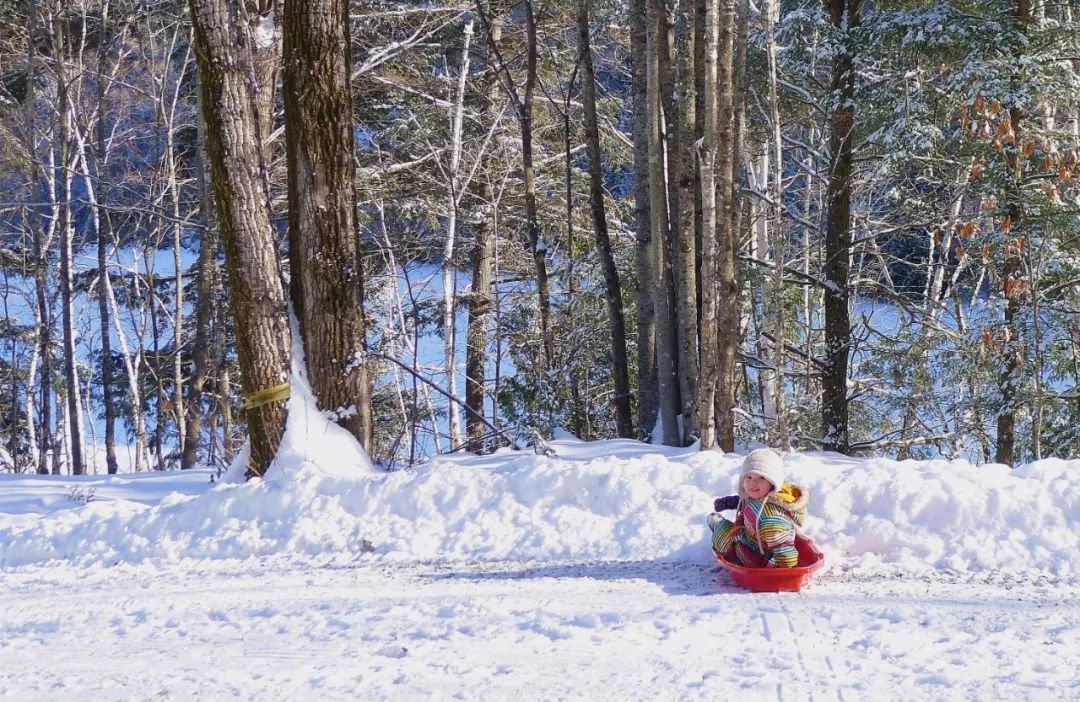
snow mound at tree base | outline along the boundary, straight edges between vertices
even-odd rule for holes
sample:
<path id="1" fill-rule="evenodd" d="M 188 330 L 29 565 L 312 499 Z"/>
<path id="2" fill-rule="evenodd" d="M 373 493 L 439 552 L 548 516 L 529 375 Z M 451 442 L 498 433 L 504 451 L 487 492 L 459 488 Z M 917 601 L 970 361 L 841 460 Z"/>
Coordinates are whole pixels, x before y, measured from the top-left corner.
<path id="1" fill-rule="evenodd" d="M 438 459 L 413 470 L 379 474 L 364 471 L 349 477 L 310 459 L 250 483 L 208 485 L 206 472 L 87 478 L 0 476 L 0 493 L 10 486 L 7 501 L 0 501 L 0 566 L 11 567 L 63 558 L 83 565 L 150 560 L 241 559 L 274 555 L 300 559 L 369 559 L 445 561 L 526 560 L 637 560 L 712 563 L 704 520 L 714 497 L 734 493 L 742 459 L 741 455 L 655 447 L 628 440 L 583 442 L 567 439 L 551 443 L 557 455 L 549 457 L 507 450 L 487 457 L 464 455 Z M 1080 461 L 1045 460 L 1013 471 L 1001 466 L 976 467 L 962 461 L 895 461 L 812 453 L 786 456 L 788 479 L 811 490 L 810 518 L 804 529 L 845 574 L 884 572 L 916 575 L 928 572 L 1038 571 L 1065 577 L 1080 574 Z M 86 504 L 60 499 L 26 509 L 18 490 L 67 489 L 76 484 L 94 485 L 95 497 Z M 170 480 L 177 492 L 159 497 Z"/>

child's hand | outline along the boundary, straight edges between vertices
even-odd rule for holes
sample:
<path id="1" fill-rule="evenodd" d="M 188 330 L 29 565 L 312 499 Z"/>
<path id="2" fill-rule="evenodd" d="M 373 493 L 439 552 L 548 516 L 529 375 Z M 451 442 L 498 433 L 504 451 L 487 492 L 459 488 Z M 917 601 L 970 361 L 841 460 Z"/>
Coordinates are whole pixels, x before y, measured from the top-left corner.
<path id="1" fill-rule="evenodd" d="M 728 497 L 716 498 L 714 501 L 714 512 L 720 512 L 726 510 L 732 510 L 737 509 L 739 500 L 738 496 L 726 496 Z"/>

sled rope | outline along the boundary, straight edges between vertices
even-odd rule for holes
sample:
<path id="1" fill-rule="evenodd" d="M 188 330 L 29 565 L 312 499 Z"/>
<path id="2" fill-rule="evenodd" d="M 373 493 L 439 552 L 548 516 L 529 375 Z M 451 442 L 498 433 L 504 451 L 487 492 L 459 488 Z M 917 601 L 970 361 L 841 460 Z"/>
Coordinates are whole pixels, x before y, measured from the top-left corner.
<path id="1" fill-rule="evenodd" d="M 244 396 L 243 410 L 251 410 L 278 401 L 290 398 L 290 384 L 286 382 L 279 385 L 262 389 L 254 393 Z"/>

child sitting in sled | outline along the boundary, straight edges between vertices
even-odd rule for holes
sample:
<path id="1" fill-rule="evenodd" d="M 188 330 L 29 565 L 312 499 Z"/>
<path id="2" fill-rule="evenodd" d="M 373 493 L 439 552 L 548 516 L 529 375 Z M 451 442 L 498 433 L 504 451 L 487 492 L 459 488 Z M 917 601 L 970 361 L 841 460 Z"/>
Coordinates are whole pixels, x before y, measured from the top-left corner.
<path id="1" fill-rule="evenodd" d="M 788 568 L 797 566 L 799 557 L 795 544 L 796 531 L 805 521 L 809 491 L 784 481 L 784 463 L 780 455 L 770 449 L 757 449 L 748 454 L 744 461 L 739 481 L 738 495 L 715 499 L 714 512 L 708 516 L 707 523 L 712 533 L 712 545 L 715 552 L 732 563 L 752 568 L 765 567 Z M 718 513 L 730 509 L 736 510 L 735 521 L 730 521 Z"/>

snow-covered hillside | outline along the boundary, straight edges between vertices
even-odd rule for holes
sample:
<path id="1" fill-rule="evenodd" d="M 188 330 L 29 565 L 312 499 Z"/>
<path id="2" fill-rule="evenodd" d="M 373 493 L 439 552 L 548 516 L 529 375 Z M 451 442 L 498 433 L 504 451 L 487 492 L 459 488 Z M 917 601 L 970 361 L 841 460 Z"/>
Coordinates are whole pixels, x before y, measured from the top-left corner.
<path id="1" fill-rule="evenodd" d="M 715 496 L 733 494 L 741 460 L 740 455 L 655 447 L 628 440 L 585 443 L 568 439 L 552 443 L 554 457 L 507 450 L 494 455 L 441 458 L 413 470 L 393 473 L 358 472 L 353 478 L 333 469 L 333 454 L 323 449 L 279 463 L 266 481 L 211 485 L 208 472 L 85 478 L 0 476 L 0 563 L 7 568 L 59 558 L 82 564 L 284 555 L 306 558 L 354 561 L 592 559 L 710 562 L 703 522 Z M 958 462 L 869 460 L 822 454 L 792 454 L 786 460 L 789 479 L 811 490 L 809 534 L 827 551 L 834 568 L 863 574 L 896 573 L 1035 571 L 1062 576 L 1080 575 L 1080 461 L 1045 460 L 1016 470 Z M 81 505 L 72 489 L 94 492 L 89 504 Z"/>
<path id="2" fill-rule="evenodd" d="M 653 447 L 631 441 L 554 441 L 552 457 L 508 450 L 491 456 L 453 456 L 395 474 L 341 470 L 332 459 L 349 451 L 294 436 L 267 480 L 211 484 L 209 471 L 80 478 L 0 474 L 0 685 L 0 697 L 19 699 L 510 699 L 731 699 L 742 691 L 751 699 L 986 699 L 1076 699 L 1080 687 L 1080 461 L 1047 460 L 1015 470 L 955 462 L 900 462 L 809 453 L 786 456 L 788 479 L 810 489 L 810 519 L 805 529 L 827 553 L 828 565 L 801 594 L 755 595 L 739 590 L 714 567 L 703 522 L 714 497 L 733 493 L 741 455 Z"/>

